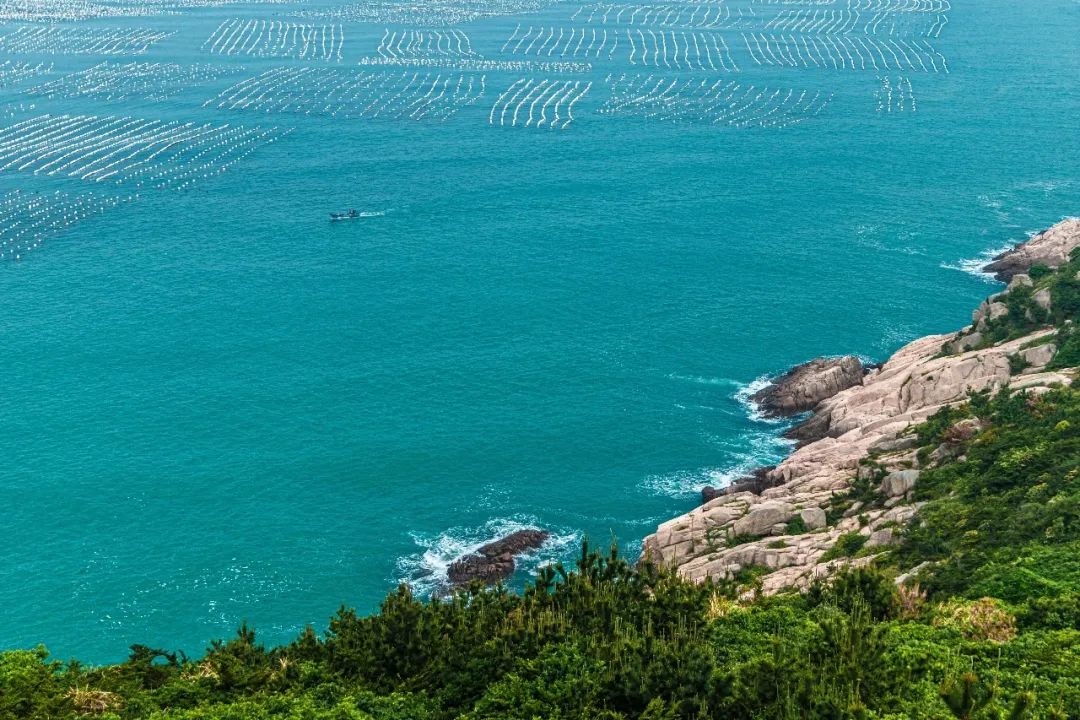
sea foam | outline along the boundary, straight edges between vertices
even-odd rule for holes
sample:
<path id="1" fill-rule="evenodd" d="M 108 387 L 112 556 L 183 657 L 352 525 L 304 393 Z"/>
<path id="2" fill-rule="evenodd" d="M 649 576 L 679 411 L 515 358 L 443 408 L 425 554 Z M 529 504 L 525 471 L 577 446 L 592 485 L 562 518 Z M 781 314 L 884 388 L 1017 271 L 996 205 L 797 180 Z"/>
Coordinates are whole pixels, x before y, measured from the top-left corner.
<path id="1" fill-rule="evenodd" d="M 781 419 L 767 417 L 763 413 L 759 404 L 753 400 L 753 396 L 773 384 L 774 378 L 762 375 L 749 383 L 738 383 L 738 389 L 734 395 L 734 399 L 746 409 L 749 418 L 754 421 L 773 425 L 783 423 Z"/>
<path id="2" fill-rule="evenodd" d="M 960 260 L 954 263 L 941 263 L 940 268 L 961 271 L 988 283 L 998 283 L 993 274 L 984 272 L 983 268 L 991 262 L 999 255 L 1013 248 L 1014 244 L 1010 244 L 985 251 L 976 257 Z"/>
<path id="3" fill-rule="evenodd" d="M 671 378 L 713 385 L 730 385 L 736 389 L 731 398 L 740 405 L 754 426 L 732 438 L 715 437 L 710 439 L 725 455 L 725 461 L 715 466 L 650 475 L 639 484 L 642 488 L 654 494 L 682 498 L 697 494 L 707 486 L 722 488 L 750 474 L 758 468 L 780 462 L 790 451 L 794 442 L 781 436 L 780 432 L 790 421 L 783 419 L 766 417 L 757 403 L 752 399 L 754 395 L 771 384 L 774 378 L 761 376 L 748 383 L 728 379 L 672 375 Z"/>
<path id="4" fill-rule="evenodd" d="M 495 518 L 478 527 L 455 527 L 433 535 L 414 532 L 410 534 L 420 551 L 401 558 L 397 562 L 398 578 L 394 581 L 409 585 L 418 595 L 430 596 L 448 587 L 448 569 L 455 561 L 477 551 L 482 546 L 518 531 L 528 529 L 546 529 L 552 534 L 540 548 L 516 556 L 518 577 L 535 573 L 538 569 L 559 559 L 581 542 L 580 532 L 565 530 L 554 530 L 539 523 L 534 516 L 516 516 L 511 518 Z"/>

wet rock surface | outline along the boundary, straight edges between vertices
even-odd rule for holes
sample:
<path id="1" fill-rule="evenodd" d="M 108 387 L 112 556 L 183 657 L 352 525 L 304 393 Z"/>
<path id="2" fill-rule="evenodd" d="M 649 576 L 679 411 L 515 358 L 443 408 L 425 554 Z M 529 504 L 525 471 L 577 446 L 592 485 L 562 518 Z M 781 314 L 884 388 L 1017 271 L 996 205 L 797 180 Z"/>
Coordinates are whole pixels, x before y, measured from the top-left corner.
<path id="1" fill-rule="evenodd" d="M 453 562 L 448 569 L 448 580 L 455 588 L 467 585 L 476 580 L 486 584 L 493 584 L 510 577 L 516 568 L 515 557 L 529 551 L 540 548 L 551 535 L 545 530 L 526 529 L 518 531 L 478 548 L 475 552 Z"/>

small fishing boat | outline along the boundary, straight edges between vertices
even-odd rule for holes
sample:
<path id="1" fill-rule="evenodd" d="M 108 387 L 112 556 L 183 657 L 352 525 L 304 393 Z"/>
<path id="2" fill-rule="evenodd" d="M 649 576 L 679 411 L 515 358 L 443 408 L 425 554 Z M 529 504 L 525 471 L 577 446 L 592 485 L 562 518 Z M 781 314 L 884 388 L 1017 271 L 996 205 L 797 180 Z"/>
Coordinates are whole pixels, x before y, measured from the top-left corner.
<path id="1" fill-rule="evenodd" d="M 363 215 L 354 209 L 350 209 L 347 213 L 337 213 L 331 212 L 330 217 L 331 221 L 351 220 L 359 218 Z"/>

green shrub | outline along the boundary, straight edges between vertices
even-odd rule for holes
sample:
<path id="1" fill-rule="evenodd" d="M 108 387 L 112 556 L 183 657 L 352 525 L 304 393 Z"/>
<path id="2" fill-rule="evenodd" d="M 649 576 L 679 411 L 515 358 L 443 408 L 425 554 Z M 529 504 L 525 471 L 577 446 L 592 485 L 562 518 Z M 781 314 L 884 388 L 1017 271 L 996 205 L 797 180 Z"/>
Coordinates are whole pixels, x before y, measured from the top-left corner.
<path id="1" fill-rule="evenodd" d="M 1021 373 L 1031 365 L 1023 356 L 1018 353 L 1007 356 L 1008 358 L 1010 373 L 1014 375 Z"/>
<path id="2" fill-rule="evenodd" d="M 1044 264 L 1037 264 L 1030 267 L 1027 273 L 1032 280 L 1036 282 L 1053 273 L 1052 269 Z"/>
<path id="3" fill-rule="evenodd" d="M 858 532 L 851 532 L 842 535 L 838 538 L 834 545 L 825 552 L 821 559 L 823 563 L 837 558 L 852 557 L 861 549 L 869 537 Z"/>
<path id="4" fill-rule="evenodd" d="M 789 520 L 785 528 L 785 534 L 790 535 L 798 535 L 805 534 L 808 530 L 804 520 L 799 514 L 797 514 Z"/>
<path id="5" fill-rule="evenodd" d="M 732 548 L 741 545 L 760 540 L 762 536 L 746 534 L 739 535 L 728 535 L 725 540 L 725 544 L 727 548 Z"/>
<path id="6" fill-rule="evenodd" d="M 1052 369 L 1060 369 L 1080 366 L 1080 332 L 1074 327 L 1059 329 L 1055 339 L 1057 350 L 1048 367 Z"/>

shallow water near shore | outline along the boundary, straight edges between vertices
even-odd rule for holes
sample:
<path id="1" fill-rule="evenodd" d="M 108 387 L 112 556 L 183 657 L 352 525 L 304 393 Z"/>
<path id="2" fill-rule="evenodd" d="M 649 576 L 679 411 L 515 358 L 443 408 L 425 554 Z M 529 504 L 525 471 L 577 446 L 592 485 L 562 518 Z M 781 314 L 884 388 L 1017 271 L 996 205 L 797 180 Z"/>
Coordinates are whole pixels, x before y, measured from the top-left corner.
<path id="1" fill-rule="evenodd" d="M 40 97 L 25 93 L 38 79 L 0 88 L 0 128 L 47 113 L 131 116 L 167 121 L 272 126 L 284 132 L 224 172 L 179 190 L 140 189 L 10 169 L 0 171 L 0 193 L 102 193 L 123 201 L 56 234 L 18 260 L 0 259 L 0 354 L 6 382 L 0 397 L 0 484 L 7 540 L 0 556 L 0 648 L 45 643 L 57 654 L 101 663 L 122 658 L 131 642 L 197 651 L 247 619 L 267 642 L 287 642 L 309 622 L 321 627 L 342 602 L 367 613 L 400 580 L 429 592 L 454 556 L 524 525 L 550 529 L 555 540 L 524 562 L 515 584 L 543 562 L 574 559 L 582 537 L 605 546 L 613 539 L 631 556 L 657 524 L 692 507 L 703 485 L 721 485 L 788 452 L 778 425 L 754 417 L 745 400 L 752 383 L 815 355 L 853 353 L 879 360 L 916 336 L 958 329 L 993 286 L 969 261 L 1080 211 L 1080 3 L 953 0 L 948 25 L 932 43 L 948 60 L 950 73 L 908 73 L 917 111 L 877 112 L 882 73 L 756 66 L 736 30 L 724 34 L 741 69 L 731 81 L 831 93 L 827 109 L 791 127 L 737 127 L 604 114 L 608 75 L 633 71 L 623 63 L 599 64 L 578 79 L 595 83 L 564 130 L 490 125 L 491 103 L 522 74 L 489 71 L 484 98 L 440 123 L 203 108 L 219 92 L 282 62 L 207 54 L 199 46 L 230 17 L 289 17 L 283 4 L 188 9 L 179 15 L 80 21 L 88 27 L 150 27 L 177 31 L 137 61 L 214 64 L 223 74 L 162 100 Z M 533 14 L 492 17 L 461 24 L 476 51 L 493 59 L 517 25 L 564 25 L 579 5 L 561 2 Z M 341 69 L 373 53 L 389 23 L 348 22 Z M 98 64 L 100 57 L 20 53 L 1 58 L 54 65 L 49 80 Z M 355 207 L 375 216 L 331 224 L 328 213 Z"/>

